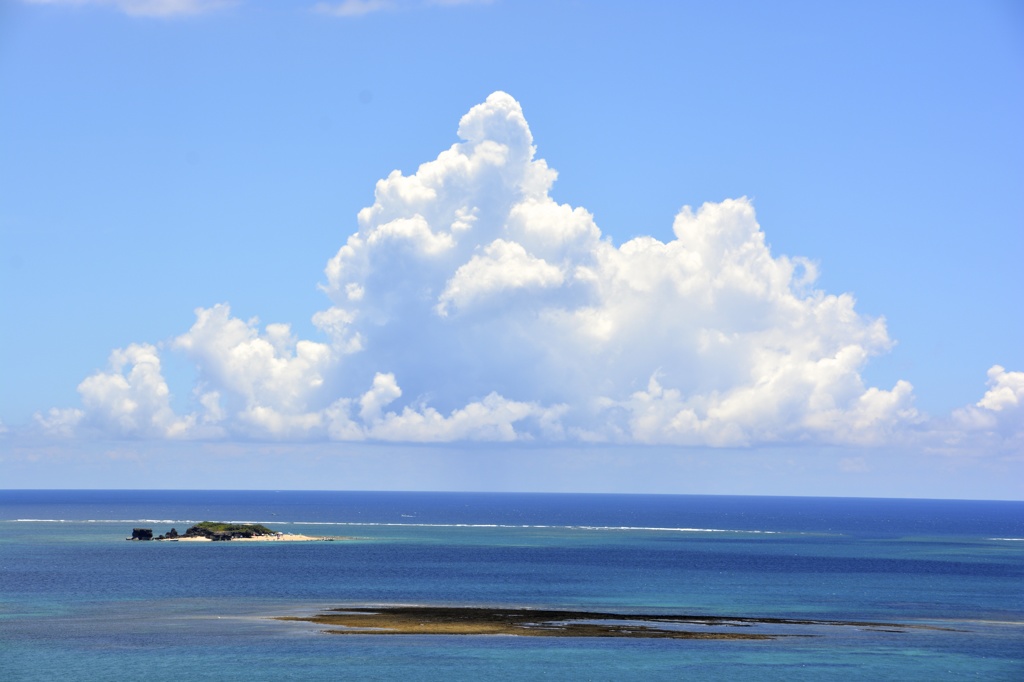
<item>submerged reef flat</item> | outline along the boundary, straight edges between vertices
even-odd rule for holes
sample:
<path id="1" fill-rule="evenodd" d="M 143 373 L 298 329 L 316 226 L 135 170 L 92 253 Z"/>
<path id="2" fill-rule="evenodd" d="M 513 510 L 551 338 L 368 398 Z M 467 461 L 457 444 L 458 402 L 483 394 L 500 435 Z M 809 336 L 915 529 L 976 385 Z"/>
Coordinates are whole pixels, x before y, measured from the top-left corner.
<path id="1" fill-rule="evenodd" d="M 768 640 L 783 637 L 821 636 L 825 628 L 846 627 L 896 633 L 911 629 L 940 629 L 919 625 L 902 625 L 891 623 L 704 616 L 685 615 L 604 613 L 600 612 L 514 608 L 405 606 L 345 607 L 308 617 L 279 617 L 278 620 L 307 622 L 330 627 L 326 633 L 345 635 L 509 635 L 541 637 L 605 637 L 626 638 Z"/>

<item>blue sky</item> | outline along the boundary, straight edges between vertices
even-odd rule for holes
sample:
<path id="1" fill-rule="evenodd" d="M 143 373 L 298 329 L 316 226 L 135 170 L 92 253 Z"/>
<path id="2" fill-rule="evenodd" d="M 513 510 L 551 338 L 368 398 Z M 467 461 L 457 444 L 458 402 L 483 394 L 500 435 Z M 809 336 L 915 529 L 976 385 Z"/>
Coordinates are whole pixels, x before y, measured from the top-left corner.
<path id="1" fill-rule="evenodd" d="M 0 3 L 0 360 L 0 487 L 209 487 L 182 472 L 247 472 L 233 487 L 517 489 L 1022 498 L 1024 318 L 1020 313 L 1024 235 L 1024 13 L 1016 3 L 720 3 L 436 2 L 353 3 L 51 0 Z M 350 256 L 336 256 L 353 234 L 359 239 Z"/>

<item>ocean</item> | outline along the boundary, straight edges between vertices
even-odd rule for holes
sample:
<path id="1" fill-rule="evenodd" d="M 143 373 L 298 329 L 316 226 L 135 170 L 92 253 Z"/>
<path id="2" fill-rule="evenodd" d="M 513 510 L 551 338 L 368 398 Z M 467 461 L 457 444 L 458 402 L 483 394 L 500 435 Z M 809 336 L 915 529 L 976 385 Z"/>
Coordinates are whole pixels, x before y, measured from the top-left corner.
<path id="1" fill-rule="evenodd" d="M 29 491 L 0 491 L 0 680 L 380 680 L 667 680 L 671 679 L 860 680 L 1024 679 L 1024 502 L 704 496 L 293 491 Z M 738 630 L 783 635 L 768 640 L 334 634 L 311 622 L 276 620 L 281 616 L 310 616 L 336 608 L 390 605 L 471 606 L 800 620 L 799 628 L 735 623 Z M 285 532 L 345 537 L 333 543 L 199 543 L 125 542 L 135 527 L 180 531 L 200 520 L 258 522 Z"/>

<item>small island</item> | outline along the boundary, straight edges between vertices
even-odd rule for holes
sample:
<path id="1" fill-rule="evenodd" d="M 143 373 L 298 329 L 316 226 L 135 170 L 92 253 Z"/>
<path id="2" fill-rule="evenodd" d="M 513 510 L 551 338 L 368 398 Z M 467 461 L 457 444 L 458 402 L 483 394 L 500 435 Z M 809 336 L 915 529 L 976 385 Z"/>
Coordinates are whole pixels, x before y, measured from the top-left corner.
<path id="1" fill-rule="evenodd" d="M 203 521 L 188 528 L 182 535 L 173 527 L 167 533 L 154 537 L 152 528 L 134 528 L 131 537 L 126 539 L 133 541 L 196 541 L 200 542 L 221 541 L 257 541 L 261 542 L 296 541 L 332 541 L 343 538 L 324 536 L 310 536 L 299 534 L 290 534 L 273 530 L 260 524 L 250 523 L 232 523 Z"/>

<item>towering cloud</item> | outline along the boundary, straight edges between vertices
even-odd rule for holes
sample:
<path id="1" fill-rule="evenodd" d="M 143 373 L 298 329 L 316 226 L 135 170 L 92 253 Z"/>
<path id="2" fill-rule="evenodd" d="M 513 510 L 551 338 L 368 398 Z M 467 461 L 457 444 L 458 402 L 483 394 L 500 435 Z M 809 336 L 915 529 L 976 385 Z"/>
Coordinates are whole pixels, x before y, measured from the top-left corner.
<path id="1" fill-rule="evenodd" d="M 883 320 L 860 315 L 850 294 L 832 295 L 814 288 L 817 267 L 808 260 L 772 254 L 747 198 L 680 210 L 671 241 L 641 237 L 617 246 L 604 237 L 588 211 L 555 202 L 549 194 L 557 174 L 540 158 L 518 101 L 499 91 L 461 118 L 458 142 L 408 176 L 396 171 L 377 183 L 374 204 L 358 213 L 358 229 L 326 264 L 324 289 L 332 304 L 313 317 L 324 338 L 318 342 L 295 340 L 287 324 L 265 326 L 232 318 L 226 304 L 198 310 L 195 326 L 168 346 L 194 360 L 199 372 L 195 413 L 182 417 L 171 414 L 154 347 L 133 346 L 80 386 L 84 410 L 54 411 L 39 421 L 55 431 L 84 425 L 124 434 L 359 439 L 421 441 L 534 439 L 720 445 L 795 442 L 886 444 L 907 436 L 923 418 L 914 408 L 912 386 L 902 380 L 890 389 L 865 387 L 860 374 L 868 359 L 892 346 Z M 1020 374 L 992 368 L 989 394 L 958 418 L 972 429 L 1021 403 Z"/>

